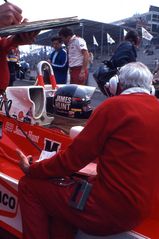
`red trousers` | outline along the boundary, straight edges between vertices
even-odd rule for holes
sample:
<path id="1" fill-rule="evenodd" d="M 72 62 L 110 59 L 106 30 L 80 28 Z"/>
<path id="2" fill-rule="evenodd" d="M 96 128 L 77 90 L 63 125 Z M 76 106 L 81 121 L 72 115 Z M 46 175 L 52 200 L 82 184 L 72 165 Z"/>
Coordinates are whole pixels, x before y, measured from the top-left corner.
<path id="1" fill-rule="evenodd" d="M 96 214 L 96 210 L 94 210 L 90 207 L 88 207 L 83 211 L 74 208 L 69 205 L 69 200 L 73 190 L 74 190 L 74 184 L 66 186 L 60 186 L 56 184 L 53 180 L 46 180 L 32 179 L 26 176 L 20 180 L 19 185 L 19 200 L 21 211 L 22 216 L 23 234 L 23 239 L 74 239 L 78 228 L 87 232 L 92 230 L 94 228 L 101 232 L 101 228 L 104 228 L 102 224 L 98 221 L 100 217 Z M 91 200 L 91 205 L 93 205 Z"/>
<path id="2" fill-rule="evenodd" d="M 133 228 L 136 222 L 136 214 L 132 215 L 134 210 L 129 210 L 130 216 L 127 210 L 127 201 L 125 200 L 125 206 L 123 210 L 117 200 L 115 203 L 115 209 L 112 205 L 112 202 L 104 199 L 101 193 L 97 192 L 96 187 L 96 177 L 90 179 L 93 186 L 86 203 L 83 211 L 73 207 L 70 204 L 70 197 L 74 191 L 77 182 L 71 184 L 68 182 L 60 184 L 55 181 L 55 179 L 35 179 L 25 176 L 20 180 L 18 189 L 19 195 L 19 201 L 21 210 L 23 230 L 23 239 L 74 239 L 77 231 L 79 229 L 89 234 L 103 236 L 124 232 Z"/>
<path id="3" fill-rule="evenodd" d="M 20 180 L 19 187 L 19 201 L 22 214 L 23 234 L 23 239 L 66 239 L 70 239 L 74 238 L 75 233 L 76 229 L 71 223 L 67 223 L 72 209 L 68 205 L 68 200 L 72 186 L 66 187 L 59 186 L 55 184 L 50 180 L 38 180 L 32 179 L 25 177 Z"/>
<path id="4" fill-rule="evenodd" d="M 74 67 L 70 68 L 70 83 L 73 84 L 86 85 L 88 78 L 88 71 L 86 68 L 85 73 L 85 77 L 82 79 L 79 78 L 79 73 L 80 75 L 81 69 L 82 67 L 80 66 L 78 67 Z"/>

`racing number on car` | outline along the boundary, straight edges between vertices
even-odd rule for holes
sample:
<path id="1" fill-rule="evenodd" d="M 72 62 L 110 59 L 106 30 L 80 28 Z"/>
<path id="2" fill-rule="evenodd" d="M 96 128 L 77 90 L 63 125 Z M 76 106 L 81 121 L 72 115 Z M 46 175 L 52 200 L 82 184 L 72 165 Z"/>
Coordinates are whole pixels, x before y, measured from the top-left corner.
<path id="1" fill-rule="evenodd" d="M 61 143 L 60 143 L 56 141 L 52 141 L 48 139 L 45 139 L 44 145 L 44 149 L 45 151 L 54 152 L 52 151 L 58 152 L 59 148 L 61 147 Z"/>

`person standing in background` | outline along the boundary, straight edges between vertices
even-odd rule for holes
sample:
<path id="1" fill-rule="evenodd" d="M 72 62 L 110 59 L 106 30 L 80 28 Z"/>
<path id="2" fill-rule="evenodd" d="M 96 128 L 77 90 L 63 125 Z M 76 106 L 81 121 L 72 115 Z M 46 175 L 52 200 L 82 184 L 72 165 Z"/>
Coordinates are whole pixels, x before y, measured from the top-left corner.
<path id="1" fill-rule="evenodd" d="M 88 69 L 89 59 L 89 55 L 86 42 L 84 39 L 78 36 L 76 36 L 70 28 L 64 27 L 59 31 L 59 35 L 62 39 L 64 43 L 65 44 L 66 44 L 68 51 L 69 66 L 70 76 L 70 83 L 73 84 L 85 85 L 88 78 Z"/>
<path id="2" fill-rule="evenodd" d="M 68 61 L 67 52 L 63 47 L 62 45 L 62 41 L 61 37 L 57 36 L 56 36 L 51 39 L 52 43 L 52 47 L 54 48 L 53 52 L 51 54 L 50 58 L 50 62 L 52 66 L 54 73 L 57 84 L 66 84 L 67 82 L 68 65 Z"/>
<path id="3" fill-rule="evenodd" d="M 9 86 L 13 86 L 14 82 L 16 79 L 17 72 L 18 68 L 18 63 L 20 55 L 19 49 L 17 48 L 12 48 L 9 52 L 7 58 L 8 64 L 10 75 L 10 77 Z"/>
<path id="4" fill-rule="evenodd" d="M 99 88 L 101 92 L 105 95 L 106 93 L 104 88 L 106 83 L 109 82 L 110 78 L 117 74 L 118 69 L 126 64 L 130 63 L 131 62 L 136 62 L 137 56 L 137 49 L 140 43 L 140 38 L 138 32 L 133 30 L 129 30 L 131 31 L 128 31 L 125 37 L 123 43 L 122 41 L 114 52 L 112 57 L 108 60 L 103 61 L 104 65 L 100 66 L 94 73 L 93 75 Z M 106 68 L 105 66 L 106 64 Z"/>
<path id="5" fill-rule="evenodd" d="M 137 57 L 137 53 L 136 49 L 137 49 L 140 43 L 140 38 L 137 32 L 133 30 L 129 30 L 131 31 L 128 31 L 123 42 L 121 43 L 120 44 L 115 51 L 111 59 L 107 63 L 107 64 L 110 68 L 114 68 L 121 67 L 128 63 L 132 62 L 136 62 Z"/>

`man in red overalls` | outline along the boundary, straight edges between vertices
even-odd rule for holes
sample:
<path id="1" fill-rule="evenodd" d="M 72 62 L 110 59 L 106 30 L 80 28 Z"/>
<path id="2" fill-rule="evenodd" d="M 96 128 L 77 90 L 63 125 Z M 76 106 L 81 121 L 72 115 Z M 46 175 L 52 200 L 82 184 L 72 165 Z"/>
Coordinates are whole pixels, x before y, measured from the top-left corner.
<path id="1" fill-rule="evenodd" d="M 29 156 L 25 156 L 21 151 L 17 150 L 21 159 L 20 166 L 26 175 L 20 180 L 19 187 L 19 200 L 22 214 L 23 230 L 23 239 L 70 239 L 74 238 L 78 228 L 89 234 L 98 235 L 109 235 L 122 232 L 133 229 L 136 226 L 141 224 L 143 220 L 150 216 L 158 190 L 159 181 L 158 172 L 159 165 L 158 154 L 159 142 L 158 138 L 159 132 L 159 103 L 156 97 L 150 94 L 153 76 L 147 67 L 143 64 L 139 62 L 127 64 L 120 69 L 118 82 L 112 86 L 118 90 L 119 95 L 110 98 L 106 100 L 96 109 L 89 119 L 87 125 L 68 147 L 65 151 L 60 151 L 52 157 L 29 165 Z M 85 190 L 77 190 L 77 203 L 75 198 L 71 200 L 71 195 L 75 190 L 77 183 L 71 180 L 61 179 L 69 176 L 78 171 L 94 160 L 97 160 L 97 175 L 88 181 L 93 186 L 88 196 L 88 188 L 83 184 Z M 81 208 L 78 201 L 82 194 L 86 200 L 85 204 Z M 115 92 L 115 89 L 110 89 L 110 92 Z"/>

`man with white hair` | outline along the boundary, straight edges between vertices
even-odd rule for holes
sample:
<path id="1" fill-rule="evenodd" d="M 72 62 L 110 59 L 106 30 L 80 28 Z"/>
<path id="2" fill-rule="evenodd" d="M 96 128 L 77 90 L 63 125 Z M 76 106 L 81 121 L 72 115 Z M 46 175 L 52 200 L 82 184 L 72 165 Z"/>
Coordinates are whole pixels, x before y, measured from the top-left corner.
<path id="1" fill-rule="evenodd" d="M 105 91 L 107 96 L 111 96 L 115 95 L 131 93 L 139 92 L 143 92 L 148 93 L 155 94 L 154 90 L 154 86 L 152 84 L 152 75 L 148 68 L 146 66 L 139 62 L 135 63 L 134 65 L 134 63 L 126 65 L 126 67 L 122 67 L 117 75 L 114 76 L 105 84 L 104 89 Z M 134 67 L 137 66 L 137 69 Z M 140 73 L 139 71 L 140 69 Z"/>
<path id="2" fill-rule="evenodd" d="M 65 151 L 60 151 L 52 157 L 42 161 L 29 164 L 29 156 L 25 156 L 20 150 L 17 150 L 18 154 L 21 159 L 20 166 L 23 171 L 26 175 L 20 180 L 19 187 L 19 200 L 22 213 L 24 239 L 40 239 L 49 238 L 50 227 L 49 217 L 52 216 L 52 223 L 51 228 L 53 233 L 51 238 L 57 239 L 62 238 L 75 238 L 75 233 L 78 228 L 89 234 L 98 235 L 110 235 L 130 230 L 139 225 L 150 215 L 158 190 L 159 181 L 158 172 L 159 165 L 158 154 L 159 142 L 158 138 L 159 132 L 159 103 L 156 97 L 150 95 L 152 80 L 153 76 L 147 67 L 139 62 L 127 64 L 120 69 L 116 89 L 117 96 L 110 97 L 97 107 L 89 119 L 87 124 L 80 134 L 76 137 Z M 78 171 L 95 159 L 97 162 L 97 175 L 87 180 L 93 186 L 88 196 L 88 190 L 76 190 L 78 200 L 72 204 L 70 198 L 76 187 L 76 181 L 68 180 L 69 176 Z M 86 201 L 82 209 L 78 203 L 81 194 Z"/>

